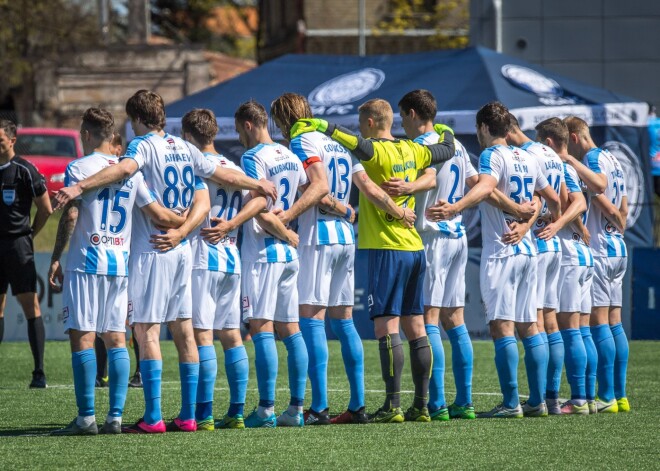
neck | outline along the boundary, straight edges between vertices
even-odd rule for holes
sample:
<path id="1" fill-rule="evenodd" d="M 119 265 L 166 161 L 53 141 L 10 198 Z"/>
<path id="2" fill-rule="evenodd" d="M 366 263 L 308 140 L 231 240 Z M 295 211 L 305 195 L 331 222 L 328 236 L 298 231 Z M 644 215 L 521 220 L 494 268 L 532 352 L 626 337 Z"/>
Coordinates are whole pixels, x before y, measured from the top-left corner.
<path id="1" fill-rule="evenodd" d="M 164 136 L 165 134 L 164 130 L 154 128 L 152 129 L 144 127 L 139 128 L 141 129 L 135 129 L 136 133 L 136 136 L 142 136 L 146 135 L 150 133 L 153 133 L 160 136 Z"/>
<path id="2" fill-rule="evenodd" d="M 508 141 L 515 146 L 520 147 L 526 143 L 531 141 L 532 140 L 525 135 L 525 134 L 520 131 L 521 132 L 517 132 L 514 134 L 510 135 L 510 139 Z"/>
<path id="3" fill-rule="evenodd" d="M 111 143 L 108 141 L 103 141 L 102 143 L 97 146 L 93 149 L 93 152 L 96 152 L 108 155 L 113 155 Z"/>
<path id="4" fill-rule="evenodd" d="M 251 147 L 254 147 L 259 144 L 272 144 L 273 142 L 266 128 L 261 128 L 256 130 L 255 134 L 251 137 L 252 143 Z"/>
<path id="5" fill-rule="evenodd" d="M 555 151 L 562 161 L 566 161 L 569 156 L 570 156 L 568 152 L 567 147 L 562 147 L 564 148 L 559 148 L 555 150 Z"/>
<path id="6" fill-rule="evenodd" d="M 420 123 L 419 125 L 415 126 L 413 135 L 408 137 L 411 139 L 414 139 L 420 136 L 429 132 L 433 132 L 434 131 L 433 122 L 429 121 L 424 123 Z"/>
<path id="7" fill-rule="evenodd" d="M 210 144 L 201 147 L 200 150 L 204 153 L 219 154 L 216 150 L 212 142 Z"/>
<path id="8" fill-rule="evenodd" d="M 374 129 L 373 135 L 370 137 L 377 139 L 394 140 L 395 138 L 391 135 L 391 130 L 387 129 Z"/>
<path id="9" fill-rule="evenodd" d="M 489 137 L 491 138 L 487 138 L 485 144 L 484 148 L 488 148 L 491 147 L 495 145 L 499 145 L 508 146 L 508 144 L 505 138 L 503 137 Z"/>
<path id="10" fill-rule="evenodd" d="M 11 148 L 5 153 L 0 153 L 0 165 L 4 165 L 11 161 L 15 156 L 15 152 L 14 152 L 13 148 Z"/>

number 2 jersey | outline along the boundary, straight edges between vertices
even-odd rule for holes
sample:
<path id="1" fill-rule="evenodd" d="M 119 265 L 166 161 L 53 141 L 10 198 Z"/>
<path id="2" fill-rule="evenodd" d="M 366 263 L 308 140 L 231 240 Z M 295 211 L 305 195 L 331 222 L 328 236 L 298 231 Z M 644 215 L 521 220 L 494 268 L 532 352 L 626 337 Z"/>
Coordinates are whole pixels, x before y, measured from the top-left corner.
<path id="1" fill-rule="evenodd" d="M 351 189 L 352 167 L 352 154 L 340 144 L 320 132 L 309 132 L 293 138 L 290 143 L 290 149 L 301 161 L 304 169 L 314 163 L 321 162 L 324 166 L 328 181 L 330 192 L 335 199 L 345 205 L 349 203 Z M 298 231 L 300 239 L 300 245 L 328 245 L 335 244 L 348 245 L 356 243 L 352 224 L 342 217 L 332 214 L 328 214 L 316 205 L 298 217 Z"/>
<path id="2" fill-rule="evenodd" d="M 241 265 L 239 251 L 237 245 L 239 227 L 229 233 L 217 244 L 208 243 L 200 235 L 201 228 L 212 226 L 211 217 L 221 218 L 229 221 L 241 210 L 243 199 L 249 192 L 237 188 L 220 185 L 210 180 L 204 180 L 201 188 L 208 189 L 211 203 L 211 210 L 202 224 L 190 234 L 190 238 L 193 257 L 193 269 L 198 269 L 235 274 L 241 274 Z M 242 172 L 241 168 L 221 155 L 209 153 L 203 155 L 217 166 Z"/>
<path id="3" fill-rule="evenodd" d="M 66 270 L 98 275 L 119 276 L 128 276 L 128 263 L 131 240 L 132 218 L 134 203 L 140 208 L 154 201 L 147 188 L 140 171 L 132 177 L 82 194 L 79 198 L 80 202 L 76 226 L 71 238 L 66 266 Z M 96 152 L 72 162 L 67 167 L 65 177 L 65 186 L 71 186 L 99 172 L 104 168 L 119 163 L 116 157 Z"/>
<path id="4" fill-rule="evenodd" d="M 592 267 L 594 264 L 592 252 L 589 246 L 583 240 L 575 224 L 572 221 L 559 231 L 558 234 L 562 247 L 562 265 L 567 266 L 585 266 Z M 568 193 L 582 193 L 582 184 L 576 171 L 572 166 L 563 163 L 565 180 Z M 586 214 L 577 217 L 585 219 Z"/>
<path id="5" fill-rule="evenodd" d="M 531 201 L 535 191 L 541 190 L 548 186 L 548 182 L 537 163 L 537 159 L 522 149 L 501 145 L 496 145 L 486 149 L 481 153 L 479 163 L 479 173 L 492 176 L 497 180 L 496 188 L 519 204 Z M 482 258 L 499 258 L 511 255 L 522 254 L 532 256 L 536 255 L 530 231 L 528 231 L 519 243 L 514 245 L 509 245 L 502 242 L 502 237 L 505 233 L 510 232 L 508 224 L 515 221 L 515 217 L 505 213 L 500 209 L 484 201 L 480 205 L 482 232 Z"/>
<path id="6" fill-rule="evenodd" d="M 154 199 L 164 207 L 180 214 L 190 207 L 193 199 L 195 188 L 195 176 L 206 178 L 210 177 L 215 171 L 216 165 L 191 144 L 177 137 L 166 134 L 162 136 L 156 133 L 150 133 L 143 136 L 138 136 L 131 141 L 123 158 L 130 158 L 135 160 Z M 135 215 L 132 252 L 137 253 L 160 253 L 149 243 L 150 235 L 160 233 L 149 217 L 142 213 L 136 211 Z M 188 243 L 184 240 L 180 245 L 171 250 L 177 250 Z"/>
<path id="7" fill-rule="evenodd" d="M 299 187 L 308 182 L 301 162 L 288 148 L 276 143 L 261 143 L 243 154 L 241 161 L 243 169 L 248 176 L 258 180 L 264 178 L 272 182 L 277 188 L 278 196 L 275 202 L 269 200 L 267 210 L 278 208 L 288 210 L 294 202 Z M 289 262 L 298 258 L 297 250 L 288 244 L 265 231 L 259 224 L 255 218 L 243 225 L 242 254 L 244 259 L 253 262 Z"/>

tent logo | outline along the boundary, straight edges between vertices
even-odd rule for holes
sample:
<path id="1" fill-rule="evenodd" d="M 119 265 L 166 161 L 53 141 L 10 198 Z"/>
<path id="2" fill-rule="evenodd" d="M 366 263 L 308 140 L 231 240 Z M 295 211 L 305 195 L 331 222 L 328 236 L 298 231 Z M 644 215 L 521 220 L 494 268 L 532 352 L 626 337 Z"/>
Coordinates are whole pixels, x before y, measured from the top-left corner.
<path id="1" fill-rule="evenodd" d="M 579 100 L 575 97 L 565 96 L 563 88 L 554 80 L 526 67 L 510 64 L 502 66 L 501 71 L 502 75 L 513 85 L 524 90 L 535 94 L 539 97 L 539 101 L 546 105 L 559 105 L 576 104 Z"/>
<path id="2" fill-rule="evenodd" d="M 640 215 L 642 211 L 645 199 L 644 177 L 642 167 L 639 159 L 627 144 L 617 141 L 608 141 L 603 144 L 602 148 L 608 151 L 617 159 L 621 166 L 623 171 L 628 199 L 629 212 L 627 218 L 627 226 L 632 227 Z"/>
<path id="3" fill-rule="evenodd" d="M 308 99 L 314 114 L 346 114 L 355 107 L 351 103 L 360 99 L 380 88 L 385 78 L 385 74 L 382 70 L 373 68 L 365 68 L 360 70 L 344 74 L 333 78 L 319 85 L 309 94 Z"/>

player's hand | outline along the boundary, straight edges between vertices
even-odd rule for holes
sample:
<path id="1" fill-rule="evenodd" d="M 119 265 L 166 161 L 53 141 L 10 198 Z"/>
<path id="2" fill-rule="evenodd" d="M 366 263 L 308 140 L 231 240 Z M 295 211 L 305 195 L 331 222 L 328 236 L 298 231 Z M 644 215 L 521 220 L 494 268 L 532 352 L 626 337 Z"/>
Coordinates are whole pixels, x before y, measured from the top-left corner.
<path id="1" fill-rule="evenodd" d="M 537 202 L 534 198 L 532 201 L 521 203 L 523 204 L 518 204 L 518 212 L 517 216 L 523 221 L 528 221 L 535 215 L 537 208 Z"/>
<path id="2" fill-rule="evenodd" d="M 556 235 L 560 228 L 556 222 L 551 222 L 544 227 L 535 231 L 536 236 L 541 239 L 546 241 L 552 238 Z"/>
<path id="3" fill-rule="evenodd" d="M 437 134 L 441 136 L 440 142 L 442 142 L 443 138 L 443 134 L 444 132 L 448 132 L 454 136 L 454 132 L 452 128 L 444 124 L 438 123 L 434 125 L 434 130 Z"/>
<path id="4" fill-rule="evenodd" d="M 591 235 L 587 228 L 583 224 L 583 228 L 581 236 L 586 245 L 590 245 Z"/>
<path id="5" fill-rule="evenodd" d="M 410 209 L 411 208 L 404 207 L 403 210 L 403 215 L 402 219 L 398 219 L 398 222 L 404 226 L 404 227 L 409 229 L 413 227 L 415 222 L 416 218 L 415 212 Z"/>
<path id="6" fill-rule="evenodd" d="M 55 200 L 57 203 L 55 210 L 59 210 L 65 207 L 70 201 L 74 200 L 79 197 L 82 193 L 82 189 L 77 184 L 67 187 L 61 188 L 55 196 Z"/>
<path id="7" fill-rule="evenodd" d="M 353 224 L 355 222 L 356 214 L 356 213 L 354 209 L 350 204 L 346 204 L 346 206 L 350 211 L 350 216 L 346 219 L 349 223 Z"/>
<path id="8" fill-rule="evenodd" d="M 59 261 L 55 260 L 56 261 L 51 261 L 51 263 L 48 274 L 48 278 L 49 284 L 54 293 L 58 293 L 62 292 L 63 285 L 63 281 L 64 277 L 61 265 Z"/>
<path id="9" fill-rule="evenodd" d="M 324 132 L 328 129 L 328 122 L 322 119 L 314 118 L 309 119 L 305 118 L 303 119 L 299 119 L 292 127 L 290 131 L 290 136 L 292 139 L 302 134 L 315 131 Z"/>
<path id="10" fill-rule="evenodd" d="M 289 216 L 289 212 L 281 208 L 274 208 L 274 209 L 270 211 L 279 218 L 278 219 L 282 222 L 283 225 L 287 226 L 291 220 Z"/>
<path id="11" fill-rule="evenodd" d="M 273 202 L 276 201 L 278 196 L 276 187 L 273 183 L 263 178 L 258 181 L 258 190 L 257 188 L 258 193 L 270 198 Z"/>
<path id="12" fill-rule="evenodd" d="M 457 213 L 457 212 L 453 204 L 451 204 L 445 200 L 439 200 L 436 204 L 429 207 L 426 211 L 426 217 L 429 221 L 433 222 L 437 222 L 443 220 L 448 220 L 453 218 Z"/>
<path id="13" fill-rule="evenodd" d="M 515 245 L 521 242 L 521 241 L 529 229 L 527 224 L 519 222 L 515 222 L 510 223 L 509 226 L 510 232 L 506 233 L 502 236 L 502 242 L 509 245 Z"/>
<path id="14" fill-rule="evenodd" d="M 387 181 L 382 183 L 381 187 L 388 195 L 393 196 L 398 196 L 411 194 L 410 184 L 404 180 L 399 178 L 394 177 Z"/>
<path id="15" fill-rule="evenodd" d="M 214 217 L 210 219 L 211 225 L 210 227 L 205 227 L 200 230 L 200 234 L 206 242 L 214 245 L 218 243 L 226 237 L 234 228 L 230 224 L 226 219 Z"/>
<path id="16" fill-rule="evenodd" d="M 179 245 L 184 238 L 183 233 L 177 229 L 169 229 L 163 234 L 155 234 L 151 236 L 150 241 L 154 248 L 162 252 L 165 252 L 174 248 Z"/>
<path id="17" fill-rule="evenodd" d="M 287 229 L 288 238 L 287 243 L 294 248 L 297 248 L 299 243 L 299 237 L 297 233 L 289 229 Z"/>

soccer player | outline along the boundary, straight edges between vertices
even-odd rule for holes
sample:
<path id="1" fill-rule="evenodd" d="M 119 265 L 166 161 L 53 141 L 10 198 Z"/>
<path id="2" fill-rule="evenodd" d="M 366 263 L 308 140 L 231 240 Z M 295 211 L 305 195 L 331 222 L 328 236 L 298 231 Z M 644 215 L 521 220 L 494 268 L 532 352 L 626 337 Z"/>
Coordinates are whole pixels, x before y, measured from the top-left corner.
<path id="1" fill-rule="evenodd" d="M 622 282 L 627 266 L 627 251 L 623 236 L 628 209 L 627 204 L 627 194 L 622 167 L 615 157 L 606 150 L 598 148 L 591 137 L 587 123 L 579 118 L 572 116 L 564 119 L 569 131 L 568 151 L 571 156 L 566 161 L 572 165 L 591 193 L 599 196 L 592 198 L 586 225 L 591 235 L 591 246 L 594 257 L 594 275 L 592 287 L 592 308 L 590 320 L 591 332 L 598 354 L 597 376 L 598 380 L 598 399 L 595 404 L 598 412 L 613 413 L 630 410 L 625 387 L 629 351 L 627 338 L 621 322 Z"/>
<path id="2" fill-rule="evenodd" d="M 429 378 L 431 372 L 432 354 L 424 326 L 422 294 L 425 260 L 422 241 L 415 229 L 405 227 L 414 221 L 415 199 L 411 196 L 396 197 L 393 201 L 401 207 L 387 210 L 360 194 L 359 249 L 369 249 L 369 278 L 368 299 L 370 316 L 374 320 L 375 332 L 378 339 L 382 373 L 386 388 L 386 396 L 383 406 L 372 416 L 375 422 L 402 422 L 406 420 L 429 422 L 430 418 L 427 406 Z M 352 166 L 357 180 L 370 178 L 377 186 L 393 177 L 416 180 L 418 171 L 432 164 L 449 160 L 454 154 L 453 135 L 448 131 L 443 133 L 443 142 L 425 147 L 411 141 L 394 139 L 391 134 L 393 115 L 391 106 L 384 100 L 374 99 L 359 106 L 359 120 L 361 137 L 319 119 L 299 120 L 292 130 L 292 138 L 306 131 L 319 130 L 350 150 L 359 161 Z M 415 391 L 414 402 L 404 416 L 400 406 L 400 388 L 404 357 L 401 339 L 399 335 L 399 323 L 403 328 L 410 345 L 411 366 Z M 390 199 L 385 193 L 384 203 Z"/>
<path id="3" fill-rule="evenodd" d="M 211 209 L 201 227 L 191 234 L 191 245 L 193 256 L 192 284 L 193 310 L 193 324 L 200 362 L 200 373 L 195 414 L 198 430 L 212 430 L 216 428 L 244 428 L 243 414 L 249 370 L 248 357 L 242 341 L 240 329 L 241 305 L 240 295 L 241 261 L 237 244 L 239 227 L 266 207 L 265 198 L 256 198 L 246 202 L 247 192 L 236 187 L 221 185 L 205 180 L 211 199 Z M 208 159 L 220 166 L 242 172 L 240 168 L 217 152 L 213 143 L 218 130 L 217 120 L 213 112 L 207 109 L 195 109 L 182 116 L 182 137 L 200 149 Z M 225 368 L 230 390 L 230 400 L 229 409 L 222 419 L 215 424 L 213 418 L 213 396 L 217 372 L 217 358 L 213 344 L 214 332 L 221 341 L 225 357 Z"/>
<path id="4" fill-rule="evenodd" d="M 126 397 L 130 364 L 125 342 L 125 329 L 128 301 L 128 262 L 130 249 L 133 204 L 142 207 L 162 225 L 181 225 L 185 219 L 153 202 L 140 172 L 130 178 L 111 183 L 68 203 L 60 220 L 49 273 L 49 283 L 56 292 L 64 290 L 63 307 L 64 327 L 70 338 L 72 354 L 72 363 L 78 415 L 67 427 L 53 432 L 54 435 L 89 435 L 99 433 L 95 419 L 94 391 L 97 362 L 94 345 L 97 332 L 106 344 L 109 361 L 109 385 L 110 407 L 108 415 L 100 432 L 112 434 L 121 433 L 122 414 Z M 110 141 L 114 124 L 113 116 L 104 109 L 90 108 L 82 115 L 81 138 L 86 157 L 72 162 L 66 169 L 66 186 L 71 185 L 92 175 L 106 167 L 117 164 L 117 158 L 111 154 Z M 71 241 L 65 276 L 62 272 L 60 258 L 70 237 Z"/>
<path id="5" fill-rule="evenodd" d="M 590 311 L 591 284 L 593 275 L 593 257 L 590 249 L 584 238 L 588 231 L 584 228 L 582 213 L 586 217 L 587 206 L 585 198 L 582 193 L 581 182 L 574 168 L 563 163 L 567 157 L 568 129 L 560 118 L 550 118 L 536 125 L 537 140 L 554 151 L 562 161 L 567 192 L 566 198 L 562 196 L 562 216 L 557 220 L 546 225 L 539 234 L 539 238 L 557 234 L 561 244 L 561 263 L 558 288 L 559 310 L 557 316 L 557 324 L 564 343 L 566 374 L 571 390 L 571 398 L 561 406 L 561 414 L 588 415 L 586 384 L 587 353 L 580 329 L 580 313 Z"/>
<path id="6" fill-rule="evenodd" d="M 300 271 L 298 279 L 300 326 L 308 351 L 309 361 L 308 372 L 312 388 L 312 404 L 304 415 L 306 425 L 324 425 L 332 423 L 366 423 L 368 418 L 365 412 L 364 391 L 364 364 L 362 343 L 353 322 L 355 240 L 352 223 L 356 214 L 348 203 L 351 189 L 352 157 L 349 151 L 320 132 L 309 132 L 291 139 L 289 148 L 301 160 L 309 182 L 302 196 L 287 210 L 278 215 L 284 225 L 298 216 Z M 351 393 L 347 411 L 331 420 L 328 413 L 327 382 L 328 347 L 325 329 L 326 310 L 330 320 L 331 327 L 341 343 L 342 355 Z M 288 137 L 294 123 L 300 118 L 314 118 L 305 96 L 286 92 L 271 104 L 271 115 L 283 134 Z"/>
<path id="7" fill-rule="evenodd" d="M 481 291 L 490 329 L 495 345 L 495 361 L 504 401 L 483 417 L 503 418 L 529 416 L 547 416 L 547 409 L 543 397 L 548 357 L 545 345 L 536 325 L 535 293 L 536 289 L 536 254 L 528 230 L 520 242 L 507 244 L 509 227 L 514 218 L 493 206 L 484 203 L 480 206 L 482 226 L 482 256 L 480 280 Z M 484 150 L 480 157 L 479 181 L 462 199 L 454 203 L 444 202 L 442 216 L 448 219 L 487 198 L 496 186 L 516 203 L 532 200 L 536 191 L 544 199 L 554 220 L 561 214 L 558 196 L 548 184 L 535 159 L 522 150 L 507 146 L 506 137 L 509 130 L 508 108 L 498 102 L 491 102 L 481 108 L 476 117 L 478 141 Z M 530 393 L 529 400 L 520 408 L 517 381 L 518 353 L 514 329 L 522 339 L 525 350 L 525 361 Z"/>
<path id="8" fill-rule="evenodd" d="M 559 307 L 558 289 L 562 250 L 559 238 L 555 235 L 547 239 L 538 236 L 550 222 L 548 209 L 546 202 L 542 201 L 541 211 L 531 232 L 536 246 L 537 278 L 536 298 L 537 308 L 537 325 L 549 354 L 545 396 L 549 414 L 560 416 L 559 391 L 564 360 L 564 345 L 557 323 L 556 314 Z M 538 159 L 538 166 L 557 195 L 567 193 L 562 161 L 553 150 L 542 143 L 533 141 L 523 133 L 514 114 L 509 114 L 510 129 L 506 137 L 507 144 L 519 147 Z M 549 230 L 543 234 L 550 234 Z"/>
<path id="9" fill-rule="evenodd" d="M 271 212 L 261 214 L 244 226 L 242 250 L 244 264 L 242 281 L 243 311 L 243 320 L 248 322 L 255 349 L 255 364 L 259 393 L 259 406 L 243 421 L 247 428 L 304 425 L 303 408 L 307 375 L 308 354 L 299 326 L 297 281 L 299 266 L 298 254 L 296 248 L 299 240 L 297 234 L 284 226 L 277 216 Z M 268 116 L 264 106 L 254 101 L 249 101 L 242 104 L 235 113 L 235 123 L 240 141 L 247 150 L 241 158 L 241 165 L 248 176 L 257 179 L 266 178 L 274 184 L 278 191 L 277 199 L 268 203 L 268 209 L 276 208 L 287 210 L 292 206 L 299 187 L 307 182 L 303 167 L 298 158 L 285 147 L 273 142 L 268 132 Z M 276 418 L 274 413 L 275 391 L 278 368 L 278 358 L 274 335 L 274 329 L 286 346 L 289 378 L 290 398 L 289 408 Z"/>
<path id="10" fill-rule="evenodd" d="M 172 431 L 193 431 L 197 429 L 194 416 L 199 368 L 199 359 L 192 328 L 192 301 L 189 281 L 192 269 L 190 246 L 183 238 L 206 217 L 210 206 L 207 192 L 201 191 L 184 224 L 177 229 L 170 229 L 164 235 L 143 213 L 136 213 L 132 247 L 133 255 L 130 259 L 129 310 L 128 316 L 141 347 L 141 368 L 145 401 L 145 414 L 137 423 L 124 430 L 134 433 L 161 433 L 166 431 L 160 408 L 162 363 L 159 340 L 161 322 L 167 323 L 178 351 L 182 405 L 179 415 L 168 427 Z M 160 96 L 148 90 L 139 90 L 127 101 L 126 111 L 137 137 L 130 144 L 125 156 L 118 164 L 107 167 L 100 172 L 59 191 L 56 197 L 60 206 L 88 191 L 128 177 L 141 169 L 149 188 L 159 204 L 180 214 L 191 207 L 195 193 L 195 175 L 212 179 L 217 182 L 257 190 L 270 195 L 274 190 L 271 183 L 252 180 L 238 172 L 218 166 L 204 157 L 198 149 L 184 141 L 163 131 L 165 123 L 164 103 Z"/>

